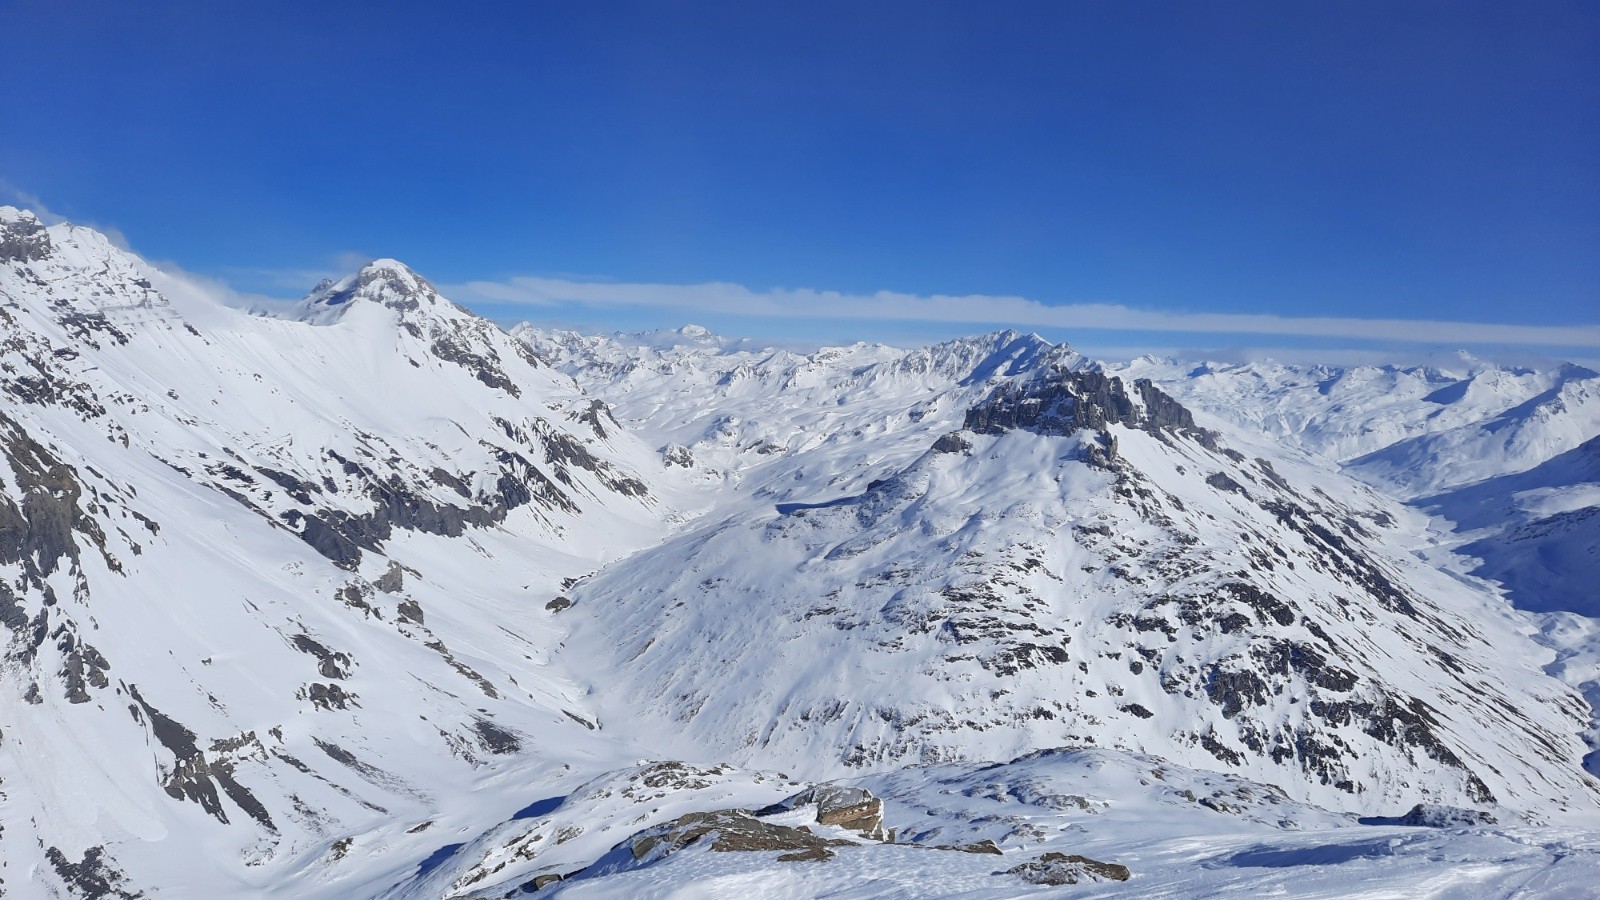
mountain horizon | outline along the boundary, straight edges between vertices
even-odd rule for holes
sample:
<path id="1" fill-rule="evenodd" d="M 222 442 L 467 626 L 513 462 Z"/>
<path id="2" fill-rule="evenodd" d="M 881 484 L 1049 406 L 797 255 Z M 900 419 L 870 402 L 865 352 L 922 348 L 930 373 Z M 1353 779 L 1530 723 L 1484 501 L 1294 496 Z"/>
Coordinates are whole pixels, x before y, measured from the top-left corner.
<path id="1" fill-rule="evenodd" d="M 1262 888 L 1394 890 L 1448 873 L 1447 859 L 1498 857 L 1497 885 L 1553 873 L 1575 890 L 1599 860 L 1584 842 L 1600 821 L 1593 582 L 1600 375 L 1578 366 L 1510 367 L 1459 356 L 1456 368 L 1096 360 L 1034 334 L 1005 329 L 910 349 L 864 342 L 797 353 L 692 327 L 634 335 L 501 327 L 452 302 L 403 262 L 378 258 L 270 316 L 233 309 L 90 230 L 4 207 L 0 223 L 0 620 L 4 623 L 6 890 L 101 898 L 172 893 L 401 897 L 665 894 L 724 878 L 891 895 L 942 878 L 950 893 L 1015 895 L 1069 883 L 1223 892 Z"/>

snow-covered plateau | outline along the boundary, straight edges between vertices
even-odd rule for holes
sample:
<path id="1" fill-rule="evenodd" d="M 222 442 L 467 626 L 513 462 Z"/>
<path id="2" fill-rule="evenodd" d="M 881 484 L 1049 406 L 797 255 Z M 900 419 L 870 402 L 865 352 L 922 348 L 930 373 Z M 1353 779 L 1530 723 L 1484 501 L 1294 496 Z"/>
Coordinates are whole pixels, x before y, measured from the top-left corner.
<path id="1" fill-rule="evenodd" d="M 1600 595 L 1600 375 L 1578 366 L 1520 369 L 1460 356 L 1434 368 L 1237 365 L 1166 359 L 1100 362 L 1035 336 L 1004 331 L 911 350 L 864 344 L 800 353 L 729 340 L 700 329 L 608 336 L 495 325 L 454 304 L 403 263 L 379 259 L 276 316 L 233 310 L 89 230 L 0 206 L 0 893 L 21 898 L 988 897 L 1590 897 L 1600 879 Z"/>

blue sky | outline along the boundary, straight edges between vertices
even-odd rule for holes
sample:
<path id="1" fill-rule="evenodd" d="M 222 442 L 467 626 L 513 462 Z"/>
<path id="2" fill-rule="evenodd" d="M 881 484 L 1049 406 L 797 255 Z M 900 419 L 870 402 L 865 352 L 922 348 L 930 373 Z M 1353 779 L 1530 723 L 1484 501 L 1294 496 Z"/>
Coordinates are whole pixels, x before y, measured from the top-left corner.
<path id="1" fill-rule="evenodd" d="M 1256 347 L 1372 351 L 1448 344 L 1600 357 L 1600 5 L 1584 2 L 1088 3 L 323 3 L 0 2 L 5 52 L 0 54 L 0 198 L 122 231 L 138 251 L 249 292 L 291 297 L 364 256 L 395 256 L 496 318 L 630 328 L 692 321 L 777 340 L 920 339 L 1011 323 L 1090 347 Z M 1521 326 L 1504 334 L 1433 323 Z"/>

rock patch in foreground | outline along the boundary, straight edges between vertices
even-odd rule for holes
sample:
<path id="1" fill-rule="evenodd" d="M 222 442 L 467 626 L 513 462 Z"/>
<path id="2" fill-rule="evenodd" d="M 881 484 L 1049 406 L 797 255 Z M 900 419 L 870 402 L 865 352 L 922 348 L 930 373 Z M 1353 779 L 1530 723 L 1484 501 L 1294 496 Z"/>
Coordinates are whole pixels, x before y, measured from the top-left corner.
<path id="1" fill-rule="evenodd" d="M 1049 852 L 1037 859 L 1006 870 L 1005 874 L 1017 875 L 1029 883 L 1051 886 L 1128 880 L 1131 873 L 1126 867 L 1119 864 L 1102 862 L 1079 855 L 1068 855 L 1056 852 Z"/>
<path id="2" fill-rule="evenodd" d="M 1489 812 L 1443 805 L 1419 803 L 1398 820 L 1397 824 L 1418 827 L 1451 828 L 1498 824 L 1496 817 Z"/>
<path id="3" fill-rule="evenodd" d="M 829 785 L 817 785 L 779 803 L 761 810 L 756 814 L 765 816 L 793 810 L 808 806 L 816 806 L 816 823 L 827 826 L 837 826 L 856 833 L 867 839 L 883 842 L 891 842 L 894 836 L 884 828 L 883 801 L 864 788 Z"/>
<path id="4" fill-rule="evenodd" d="M 642 832 L 629 840 L 629 850 L 636 861 L 654 861 L 693 844 L 704 843 L 713 851 L 750 852 L 781 851 L 777 861 L 825 860 L 833 857 L 832 847 L 851 844 L 847 840 L 823 838 L 806 828 L 763 822 L 745 810 L 730 809 L 717 811 L 688 813 L 669 823 Z"/>

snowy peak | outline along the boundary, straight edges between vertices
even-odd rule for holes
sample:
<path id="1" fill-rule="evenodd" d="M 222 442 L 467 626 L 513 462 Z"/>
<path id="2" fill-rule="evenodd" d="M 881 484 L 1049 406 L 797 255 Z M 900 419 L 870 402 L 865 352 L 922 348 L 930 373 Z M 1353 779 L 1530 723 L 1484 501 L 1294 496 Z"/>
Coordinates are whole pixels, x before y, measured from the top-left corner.
<path id="1" fill-rule="evenodd" d="M 1426 511 L 1469 525 L 1482 574 L 1537 596 L 1590 595 L 1600 542 L 1600 382 L 1588 369 L 1520 370 L 1464 359 L 1429 368 L 1101 363 L 1033 334 L 1005 330 L 908 350 L 864 342 L 801 353 L 723 337 L 696 326 L 612 337 L 498 326 L 454 304 L 413 269 L 386 258 L 319 285 L 287 316 L 250 315 L 214 304 L 204 286 L 160 271 L 103 234 L 0 207 L 0 695 L 6 699 L 3 818 L 0 872 L 24 873 L 25 892 L 92 897 L 261 893 L 319 897 L 644 896 L 688 872 L 697 889 L 724 872 L 792 894 L 1019 896 L 1020 850 L 1094 848 L 1122 833 L 1141 893 L 1167 893 L 1162 869 L 1201 874 L 1203 895 L 1259 894 L 1311 860 L 1342 895 L 1348 874 L 1393 867 L 1402 827 L 1438 823 L 1444 843 L 1402 838 L 1435 869 L 1494 859 L 1514 842 L 1530 879 L 1569 851 L 1584 873 L 1600 871 L 1595 842 L 1506 826 L 1490 844 L 1485 822 L 1600 821 L 1589 705 L 1600 693 L 1585 656 L 1552 657 L 1496 589 L 1457 570 Z M 826 866 L 755 853 L 631 853 L 682 822 L 735 823 L 739 836 L 804 833 Z M 1382 492 L 1383 472 L 1453 488 L 1410 510 Z M 866 816 L 900 835 L 867 845 L 840 830 Z M 825 795 L 851 797 L 849 817 L 824 819 Z M 775 772 L 851 781 L 821 792 Z M 916 884 L 862 879 L 881 861 Z M 1274 836 L 1304 826 L 1332 835 Z"/>
<path id="2" fill-rule="evenodd" d="M 24 895 L 147 896 L 176 877 L 208 897 L 239 893 L 236 871 L 320 870 L 328 842 L 404 822 L 414 835 L 445 814 L 465 784 L 515 766 L 559 768 L 554 750 L 526 760 L 529 734 L 562 749 L 594 740 L 580 700 L 542 670 L 551 600 L 563 581 L 656 538 L 667 526 L 653 491 L 659 462 L 572 385 L 491 324 L 457 309 L 408 268 L 384 260 L 314 294 L 327 310 L 360 310 L 332 328 L 226 310 L 95 232 L 7 209 L 0 219 L 8 259 L 0 263 L 0 692 L 6 699 L 5 824 L 29 833 L 0 847 L 0 870 L 23 873 Z M 420 860 L 435 849 L 435 833 L 399 837 Z M 325 896 L 371 896 L 344 884 L 319 889 Z"/>
<path id="3" fill-rule="evenodd" d="M 9 368 L 0 361 L 0 381 L 15 372 L 19 378 L 50 380 L 61 373 L 48 372 L 85 349 L 98 349 L 109 344 L 124 345 L 146 331 L 183 327 L 184 316 L 157 287 L 174 281 L 96 230 L 64 223 L 46 227 L 33 212 L 0 206 L 0 327 L 11 339 L 0 355 L 26 354 L 31 361 L 22 368 Z M 41 358 L 41 340 L 62 353 Z M 221 309 L 209 298 L 203 302 L 208 309 Z"/>
<path id="4" fill-rule="evenodd" d="M 453 316 L 471 314 L 440 296 L 432 284 L 403 263 L 392 259 L 379 259 L 371 262 L 355 273 L 337 281 L 324 280 L 287 314 L 288 318 L 319 325 L 328 325 L 341 321 L 350 310 L 367 302 L 394 311 L 402 315 L 423 312 L 445 312 Z"/>
<path id="5" fill-rule="evenodd" d="M 1407 496 L 1422 496 L 1492 476 L 1525 469 L 1575 446 L 1593 434 L 1600 415 L 1600 379 L 1583 366 L 1565 365 L 1538 370 L 1457 356 L 1440 362 L 1448 366 L 1298 366 L 1266 361 L 1232 365 L 1146 359 L 1109 367 L 1120 375 L 1150 378 L 1192 409 L 1304 451 L 1333 460 L 1357 477 Z"/>
<path id="6" fill-rule="evenodd" d="M 393 337 L 401 345 L 412 345 L 411 353 L 424 353 L 444 363 L 465 369 L 483 384 L 520 398 L 519 380 L 511 375 L 515 360 L 530 368 L 543 365 L 527 344 L 492 323 L 441 296 L 431 283 L 400 261 L 379 258 L 355 273 L 335 282 L 325 281 L 285 314 L 285 318 L 317 326 L 348 325 L 360 330 Z"/>
<path id="7" fill-rule="evenodd" d="M 906 353 L 895 367 L 901 371 L 944 374 L 963 385 L 981 384 L 998 377 L 1009 377 L 1045 366 L 1057 365 L 1070 369 L 1082 364 L 1084 358 L 1066 345 L 1055 345 L 1036 334 L 1023 334 L 1014 330 L 1005 330 L 982 335 L 956 339 Z"/>
<path id="8" fill-rule="evenodd" d="M 0 262 L 27 261 L 41 259 L 50 254 L 52 248 L 48 233 L 45 227 L 32 212 L 8 206 L 0 206 Z"/>
<path id="9" fill-rule="evenodd" d="M 1121 378 L 1090 370 L 1073 370 L 1051 366 L 1035 371 L 1032 378 L 1001 384 L 985 402 L 968 410 L 964 427 L 973 432 L 998 434 L 1017 428 L 1044 435 L 1066 436 L 1085 429 L 1101 431 L 1112 423 L 1157 434 L 1164 432 L 1186 432 L 1214 447 L 1214 436 L 1196 426 L 1191 412 L 1143 378 L 1134 382 L 1131 392 Z"/>
<path id="10" fill-rule="evenodd" d="M 1489 597 L 1416 563 L 1393 526 L 1401 514 L 1347 481 L 1211 445 L 1183 408 L 1151 387 L 1084 370 L 1003 384 L 968 417 L 968 431 L 944 438 L 904 469 L 889 464 L 884 436 L 810 453 L 810 467 L 836 456 L 840 474 L 869 468 L 877 477 L 856 495 L 807 474 L 813 494 L 667 541 L 632 565 L 602 572 L 570 593 L 583 628 L 568 645 L 583 659 L 606 659 L 611 697 L 637 698 L 644 711 L 618 699 L 605 718 L 650 717 L 739 763 L 826 776 L 916 762 L 982 759 L 1066 744 L 1113 746 L 1280 784 L 1297 797 L 1337 808 L 1417 803 L 1548 805 L 1555 798 L 1592 810 L 1596 794 L 1575 764 L 1571 696 L 1507 663 L 1515 634 L 1495 622 Z M 800 472 L 774 464 L 745 474 L 775 500 Z M 1528 719 L 1513 724 L 1484 697 L 1504 697 Z M 916 428 L 897 421 L 893 432 L 930 436 L 931 414 Z M 1509 743 L 1503 748 L 1474 737 L 1482 722 Z M 736 696 L 711 686 L 740 683 Z"/>

